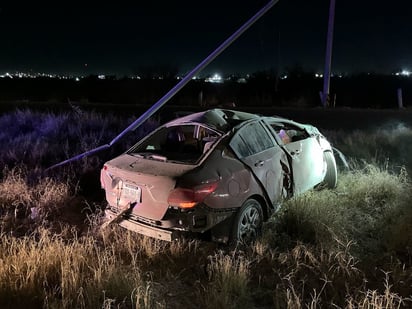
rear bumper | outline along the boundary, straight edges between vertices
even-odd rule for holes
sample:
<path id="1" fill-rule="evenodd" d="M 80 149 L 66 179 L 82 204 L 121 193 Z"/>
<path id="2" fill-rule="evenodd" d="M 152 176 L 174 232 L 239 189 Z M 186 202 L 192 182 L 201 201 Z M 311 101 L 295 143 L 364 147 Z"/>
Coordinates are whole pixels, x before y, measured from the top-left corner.
<path id="1" fill-rule="evenodd" d="M 174 231 L 170 231 L 150 226 L 138 222 L 126 220 L 124 220 L 118 223 L 122 227 L 137 233 L 150 237 L 167 241 L 171 242 L 173 240 L 177 238 L 177 233 Z"/>
<path id="2" fill-rule="evenodd" d="M 105 216 L 108 221 L 112 221 L 127 229 L 146 236 L 168 241 L 172 241 L 187 233 L 202 233 L 214 227 L 226 219 L 232 216 L 236 209 L 221 211 L 212 211 L 204 207 L 198 207 L 195 211 L 188 213 L 167 213 L 162 220 L 156 221 L 150 220 L 146 218 L 136 216 L 132 214 L 121 214 L 109 206 L 105 211 Z"/>
<path id="3" fill-rule="evenodd" d="M 122 227 L 137 233 L 150 237 L 167 241 L 171 241 L 178 238 L 178 232 L 155 227 L 139 222 L 125 218 L 123 218 L 118 224 Z M 105 210 L 106 220 L 110 220 L 117 216 L 117 214 L 109 210 Z"/>

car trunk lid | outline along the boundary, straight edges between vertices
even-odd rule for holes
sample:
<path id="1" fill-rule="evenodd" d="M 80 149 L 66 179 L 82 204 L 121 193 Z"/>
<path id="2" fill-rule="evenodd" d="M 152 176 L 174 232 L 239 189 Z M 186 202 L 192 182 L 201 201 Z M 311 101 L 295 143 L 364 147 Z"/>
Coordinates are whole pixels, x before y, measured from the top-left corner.
<path id="1" fill-rule="evenodd" d="M 178 164 L 167 162 L 158 157 L 154 159 L 146 159 L 138 155 L 132 155 L 124 154 L 106 163 L 101 175 L 102 183 L 106 192 L 106 198 L 111 207 L 116 208 L 119 212 L 131 206 L 133 214 L 137 216 L 152 220 L 161 220 L 169 206 L 167 201 L 170 191 L 175 188 L 176 179 L 180 176 L 196 167 L 195 165 Z"/>

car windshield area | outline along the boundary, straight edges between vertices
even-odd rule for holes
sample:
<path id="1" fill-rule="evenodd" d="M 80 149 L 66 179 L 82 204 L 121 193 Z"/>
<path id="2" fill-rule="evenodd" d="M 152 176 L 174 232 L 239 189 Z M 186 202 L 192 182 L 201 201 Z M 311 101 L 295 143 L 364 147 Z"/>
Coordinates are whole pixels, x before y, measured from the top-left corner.
<path id="1" fill-rule="evenodd" d="M 212 145 L 216 142 L 220 135 L 219 133 L 198 124 L 188 124 L 184 125 L 176 125 L 168 127 L 163 127 L 156 131 L 145 139 L 130 149 L 128 153 L 132 155 L 138 155 L 148 159 L 157 160 L 167 162 L 190 164 L 196 164 L 204 154 L 208 152 Z"/>

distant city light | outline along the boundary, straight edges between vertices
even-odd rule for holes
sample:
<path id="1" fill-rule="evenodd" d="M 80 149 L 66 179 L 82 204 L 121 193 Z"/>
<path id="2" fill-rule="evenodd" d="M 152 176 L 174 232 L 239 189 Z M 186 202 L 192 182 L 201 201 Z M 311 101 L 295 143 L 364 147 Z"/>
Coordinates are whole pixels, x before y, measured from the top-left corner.
<path id="1" fill-rule="evenodd" d="M 223 83 L 223 81 L 222 77 L 218 74 L 214 74 L 213 76 L 208 78 L 205 80 L 206 82 L 215 83 Z"/>
<path id="2" fill-rule="evenodd" d="M 402 70 L 401 73 L 401 75 L 406 76 L 410 76 L 411 72 L 408 70 Z"/>
<path id="3" fill-rule="evenodd" d="M 35 79 L 39 78 L 46 79 L 73 80 L 77 82 L 81 81 L 83 78 L 87 78 L 87 75 L 73 74 L 62 74 L 39 72 L 21 72 L 17 71 L 13 72 L 0 72 L 0 79 Z M 239 75 L 230 75 L 224 78 L 221 74 L 216 73 L 207 77 L 201 76 L 193 76 L 192 80 L 198 80 L 210 83 L 215 83 L 234 82 L 242 84 L 248 83 L 250 76 L 249 74 Z M 412 78 L 412 71 L 405 69 L 394 71 L 390 74 L 393 76 Z M 115 75 L 108 75 L 99 73 L 101 74 L 89 75 L 89 77 L 101 80 L 115 80 L 119 77 Z M 331 77 L 338 78 L 343 78 L 347 76 L 347 73 L 340 73 L 331 74 Z M 318 79 L 323 78 L 323 73 L 313 73 L 313 78 Z M 124 76 L 127 78 L 140 80 L 142 78 L 137 75 Z M 161 80 L 167 78 L 161 75 L 152 76 L 152 79 Z M 284 73 L 280 75 L 280 80 L 286 80 L 289 76 Z M 183 76 L 176 76 L 174 79 L 181 80 Z M 372 75 L 374 74 L 366 72 L 363 74 Z"/>
<path id="4" fill-rule="evenodd" d="M 404 69 L 402 71 L 398 72 L 395 73 L 396 76 L 404 76 L 409 77 L 412 73 L 411 71 Z"/>

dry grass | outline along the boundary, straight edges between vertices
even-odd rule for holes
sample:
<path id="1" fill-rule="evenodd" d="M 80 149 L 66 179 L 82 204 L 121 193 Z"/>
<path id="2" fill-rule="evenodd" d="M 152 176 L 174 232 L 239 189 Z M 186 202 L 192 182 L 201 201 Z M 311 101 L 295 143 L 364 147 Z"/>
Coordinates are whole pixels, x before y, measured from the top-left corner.
<path id="1" fill-rule="evenodd" d="M 409 205 L 412 200 L 412 187 L 404 169 L 397 175 L 372 165 L 358 166 L 356 170 L 341 175 L 338 187 L 334 190 L 313 191 L 288 201 L 283 205 L 281 210 L 266 224 L 262 241 L 270 248 L 282 251 L 279 256 L 283 264 L 291 267 L 284 279 L 288 283 L 276 295 L 276 299 L 286 299 L 287 303 L 282 305 L 292 308 L 328 306 L 374 308 L 394 308 L 411 303 L 412 269 L 410 250 L 412 238 L 410 233 L 412 226 L 412 210 Z"/>
<path id="2" fill-rule="evenodd" d="M 412 129 L 401 122 L 392 122 L 374 129 L 370 129 L 366 131 L 356 130 L 351 132 L 339 131 L 327 131 L 323 132 L 329 140 L 348 156 L 357 160 L 364 160 L 379 166 L 387 166 L 389 170 L 398 172 L 400 168 L 406 168 L 409 174 L 412 174 L 412 157 L 409 155 L 412 151 L 412 143 L 410 142 L 412 138 Z"/>
<path id="3" fill-rule="evenodd" d="M 0 292 L 1 306 L 8 306 L 15 304 L 21 306 L 26 305 L 43 306 L 49 308 L 95 308 L 109 302 L 115 302 L 119 304 L 128 304 L 137 301 L 143 304 L 148 301 L 148 283 L 143 280 L 140 269 L 136 263 L 130 263 L 125 267 L 114 246 L 98 246 L 92 236 L 80 239 L 74 238 L 69 242 L 58 235 L 52 235 L 46 230 L 41 230 L 34 235 L 17 239 L 3 234 L 0 246 Z"/>
<path id="4" fill-rule="evenodd" d="M 250 273 L 250 261 L 244 256 L 235 251 L 229 254 L 228 254 L 221 251 L 209 257 L 209 262 L 207 268 L 209 282 L 205 290 L 201 295 L 200 300 L 201 304 L 206 308 L 250 308 L 251 304 L 250 299 L 249 283 Z"/>
<path id="5" fill-rule="evenodd" d="M 6 169 L 3 170 L 4 177 L 0 183 L 0 214 L 2 219 L 0 223 L 0 231 L 4 232 L 9 231 L 19 234 L 29 232 L 34 225 L 47 225 L 50 220 L 61 212 L 62 207 L 72 197 L 71 186 L 67 183 L 60 182 L 47 177 L 30 184 L 26 176 L 27 172 L 22 167 L 16 167 L 10 170 Z"/>
<path id="6" fill-rule="evenodd" d="M 376 290 L 368 290 L 361 295 L 357 301 L 351 298 L 348 299 L 346 308 L 350 309 L 355 308 L 364 309 L 373 308 L 377 308 L 394 309 L 403 308 L 409 306 L 412 299 L 406 299 L 399 296 L 398 294 L 391 291 L 391 286 L 389 283 L 388 274 L 386 274 L 385 285 L 385 289 L 383 293 L 381 293 Z"/>
<path id="7" fill-rule="evenodd" d="M 54 164 L 94 148 L 108 143 L 129 124 L 137 118 L 135 117 L 105 116 L 96 112 L 86 112 L 74 108 L 72 112 L 56 114 L 48 112 L 38 112 L 30 110 L 18 110 L 0 116 L 0 142 L 2 146 L 0 150 L 0 165 L 12 167 L 16 165 L 23 164 L 31 170 L 38 168 L 42 170 Z M 127 148 L 158 126 L 157 120 L 149 119 L 139 129 L 128 134 L 128 138 L 121 140 L 119 144 L 107 151 L 103 152 L 98 156 L 93 156 L 85 158 L 76 163 L 72 169 L 66 167 L 63 171 L 65 175 L 70 173 L 78 176 L 82 172 L 98 168 L 106 159 Z"/>
<path id="8" fill-rule="evenodd" d="M 335 145 L 354 158 L 362 158 L 370 162 L 385 162 L 385 165 L 352 162 L 352 169 L 340 175 L 338 188 L 332 190 L 315 190 L 285 203 L 279 212 L 267 222 L 262 237 L 249 247 L 235 248 L 189 239 L 168 243 L 144 237 L 114 226 L 103 231 L 99 230 L 102 201 L 96 198 L 82 180 L 86 171 L 95 171 L 102 158 L 90 158 L 46 178 L 39 171 L 48 161 L 66 157 L 94 146 L 113 135 L 108 128 L 115 123 L 123 128 L 124 122 L 105 118 L 100 115 L 77 112 L 70 115 L 36 114 L 25 110 L 0 117 L 0 127 L 9 127 L 19 147 L 5 146 L 0 153 L 0 163 L 7 163 L 0 176 L 0 308 L 15 308 L 186 308 L 404 308 L 412 306 L 412 189 L 408 172 L 411 166 L 400 168 L 383 158 L 392 149 L 407 147 L 409 129 L 376 134 L 359 132 L 349 135 L 335 135 Z M 68 131 L 66 138 L 55 134 L 55 128 Z M 10 138 L 4 134 L 0 134 L 0 142 Z M 398 151 L 399 157 L 406 163 L 410 162 Z M 75 150 L 68 147 L 75 140 Z M 386 147 L 379 149 L 379 141 Z M 27 156 L 30 150 L 37 152 Z M 88 193 L 80 197 L 79 192 Z"/>

